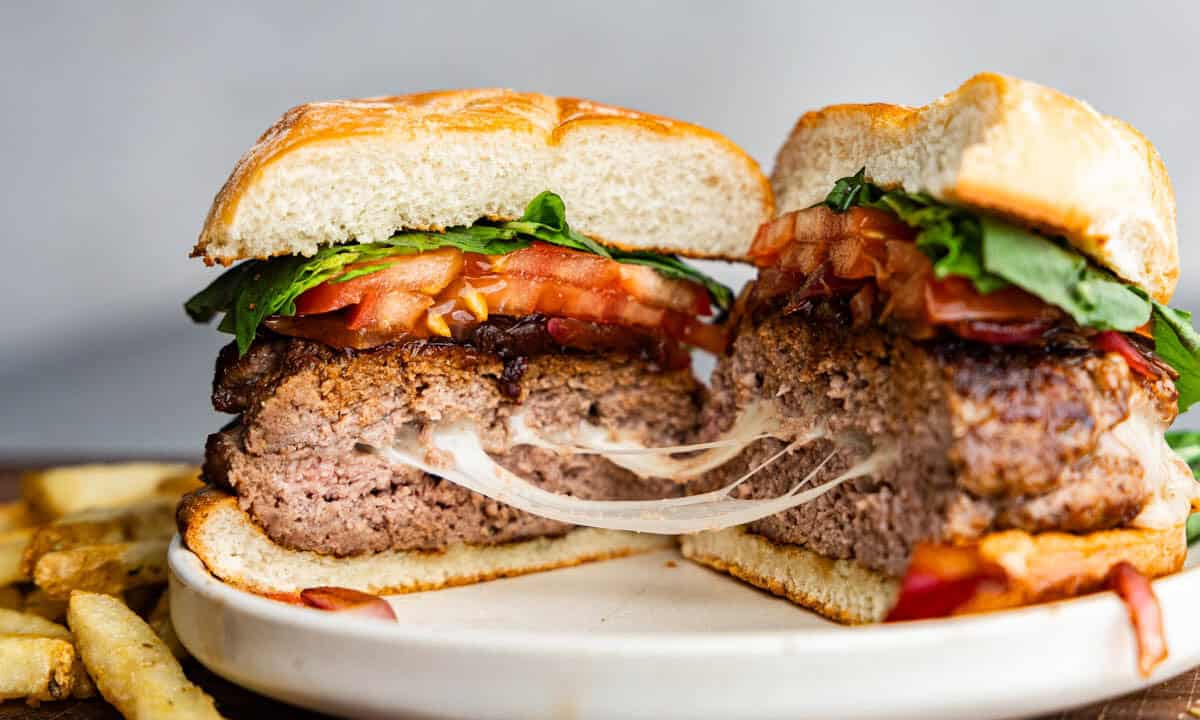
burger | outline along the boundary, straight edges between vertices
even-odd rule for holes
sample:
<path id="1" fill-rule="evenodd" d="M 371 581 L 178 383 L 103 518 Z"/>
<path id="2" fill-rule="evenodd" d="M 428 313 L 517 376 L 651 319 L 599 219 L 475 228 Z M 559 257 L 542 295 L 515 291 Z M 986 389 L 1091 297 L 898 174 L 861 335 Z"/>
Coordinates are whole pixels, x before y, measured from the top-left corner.
<path id="1" fill-rule="evenodd" d="M 681 541 L 684 554 L 847 624 L 933 617 L 1034 603 L 1113 586 L 1131 596 L 1150 578 L 1181 569 L 1186 550 L 1184 527 L 1197 487 L 1187 466 L 1167 447 L 1163 431 L 1200 396 L 1200 340 L 1186 312 L 1167 307 L 1179 276 L 1174 197 L 1164 165 L 1152 145 L 1132 127 L 1054 90 L 1009 77 L 983 73 L 932 104 L 917 108 L 878 104 L 833 106 L 802 116 L 779 153 L 771 180 L 781 214 L 760 229 L 748 257 L 758 274 L 736 301 L 732 344 L 715 369 L 712 399 L 703 410 L 705 433 L 719 434 L 750 406 L 770 405 L 778 417 L 777 431 L 692 485 L 693 493 L 760 470 L 736 488 L 738 498 L 776 497 L 802 485 L 826 491 L 804 503 L 744 525 L 688 535 Z M 886 446 L 893 460 L 863 476 L 827 482 Z"/>
<path id="2" fill-rule="evenodd" d="M 671 479 L 638 474 L 598 454 L 562 453 L 526 441 L 514 431 L 566 438 L 584 429 L 648 447 L 671 446 L 696 436 L 704 392 L 690 370 L 689 348 L 722 350 L 725 331 L 709 321 L 729 307 L 733 293 L 677 257 L 740 257 L 773 209 L 772 193 L 756 163 L 723 136 L 689 124 L 588 101 L 500 90 L 465 90 L 301 105 L 285 113 L 240 160 L 215 199 L 192 255 L 229 268 L 185 305 L 198 323 L 221 317 L 219 328 L 235 337 L 217 358 L 212 405 L 235 418 L 206 442 L 205 489 L 185 499 L 178 513 L 183 541 L 219 579 L 254 592 L 287 599 L 310 587 L 332 586 L 376 594 L 433 589 L 630 554 L 674 542 L 667 536 L 578 527 L 523 511 L 466 489 L 432 472 L 363 450 L 421 438 L 429 425 L 470 420 L 488 457 L 535 486 L 558 495 L 594 500 L 651 500 L 681 495 L 683 488 Z"/>

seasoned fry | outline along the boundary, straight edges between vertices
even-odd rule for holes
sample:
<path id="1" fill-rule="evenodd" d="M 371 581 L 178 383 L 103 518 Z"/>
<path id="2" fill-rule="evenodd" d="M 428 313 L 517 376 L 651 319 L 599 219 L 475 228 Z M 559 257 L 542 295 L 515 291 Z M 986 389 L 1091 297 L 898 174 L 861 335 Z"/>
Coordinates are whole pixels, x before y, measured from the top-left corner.
<path id="1" fill-rule="evenodd" d="M 165 589 L 161 594 L 157 603 L 147 618 L 148 623 L 176 659 L 182 660 L 188 656 L 187 650 L 183 647 L 176 634 L 170 617 L 169 594 Z"/>
<path id="2" fill-rule="evenodd" d="M 163 720 L 220 718 L 210 697 L 186 679 L 178 662 L 149 626 L 114 597 L 76 590 L 71 596 L 68 613 L 69 625 L 76 638 L 83 661 L 102 696 L 129 720 Z"/>
<path id="3" fill-rule="evenodd" d="M 119 507 L 150 498 L 157 494 L 177 496 L 187 489 L 199 487 L 199 468 L 183 464 L 153 463 L 123 463 L 119 464 L 85 465 L 54 468 L 27 473 L 22 479 L 22 496 L 32 509 L 50 519 L 55 519 L 74 512 L 103 507 Z"/>
<path id="4" fill-rule="evenodd" d="M 28 580 L 28 576 L 21 571 L 21 559 L 25 549 L 35 532 L 32 527 L 0 533 L 0 586 L 8 585 Z"/>
<path id="5" fill-rule="evenodd" d="M 121 508 L 100 508 L 71 514 L 37 529 L 24 552 L 20 570 L 27 576 L 32 576 L 38 560 L 46 553 L 90 545 L 107 544 L 130 541 L 169 538 L 175 531 L 174 510 L 178 500 L 170 497 L 158 497 Z"/>
<path id="6" fill-rule="evenodd" d="M 40 520 L 37 516 L 24 501 L 20 500 L 0 504 L 0 532 L 4 532 L 34 526 Z"/>
<path id="7" fill-rule="evenodd" d="M 61 639 L 23 636 L 0 636 L 0 700 L 22 698 L 37 701 L 61 700 L 71 695 L 74 679 L 73 668 L 76 658 L 76 651 L 70 642 Z"/>
<path id="8" fill-rule="evenodd" d="M 5 609 L 18 610 L 22 608 L 24 600 L 21 592 L 17 587 L 8 586 L 6 587 L 0 587 L 0 609 Z"/>
<path id="9" fill-rule="evenodd" d="M 10 610 L 0 610 L 0 635 L 16 635 L 42 637 L 71 640 L 71 634 L 65 627 L 39 616 Z"/>
<path id="10" fill-rule="evenodd" d="M 66 618 L 67 600 L 51 598 L 43 589 L 35 588 L 25 596 L 22 609 L 24 613 L 37 615 L 52 621 L 58 621 Z"/>
<path id="11" fill-rule="evenodd" d="M 167 539 L 88 546 L 45 554 L 36 564 L 33 581 L 52 598 L 66 598 L 75 589 L 115 595 L 126 589 L 165 582 Z"/>

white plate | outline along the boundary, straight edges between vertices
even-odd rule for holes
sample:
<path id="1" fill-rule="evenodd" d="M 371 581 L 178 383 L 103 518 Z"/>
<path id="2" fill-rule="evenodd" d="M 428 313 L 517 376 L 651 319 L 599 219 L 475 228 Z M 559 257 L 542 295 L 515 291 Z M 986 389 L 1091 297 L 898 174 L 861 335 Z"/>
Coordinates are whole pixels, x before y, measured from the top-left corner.
<path id="1" fill-rule="evenodd" d="M 212 671 L 258 692 L 300 706 L 351 717 L 524 718 L 904 718 L 1017 717 L 1085 704 L 1161 681 L 1200 662 L 1200 570 L 1190 569 L 1154 583 L 1165 617 L 1171 658 L 1146 680 L 1135 669 L 1135 646 L 1123 604 L 1111 593 L 1035 607 L 964 618 L 851 628 L 831 624 L 784 601 L 690 563 L 668 551 L 447 590 L 391 597 L 399 624 L 331 614 L 275 602 L 233 589 L 214 579 L 176 537 L 169 552 L 172 617 L 182 643 Z"/>

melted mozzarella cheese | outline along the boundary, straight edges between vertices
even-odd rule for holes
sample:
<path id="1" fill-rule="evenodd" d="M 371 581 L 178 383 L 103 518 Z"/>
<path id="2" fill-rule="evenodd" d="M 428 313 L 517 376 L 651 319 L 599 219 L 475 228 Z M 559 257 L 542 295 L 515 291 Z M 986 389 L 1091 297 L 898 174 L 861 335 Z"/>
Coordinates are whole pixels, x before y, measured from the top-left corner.
<path id="1" fill-rule="evenodd" d="M 832 452 L 807 475 L 778 497 L 763 499 L 740 499 L 729 497 L 730 492 L 779 457 L 825 434 L 817 431 L 802 436 L 731 484 L 712 492 L 680 498 L 638 501 L 588 500 L 552 493 L 536 486 L 495 462 L 483 449 L 478 429 L 467 422 L 426 428 L 423 436 L 428 446 L 412 431 L 401 433 L 392 447 L 361 446 L 390 462 L 414 467 L 441 477 L 500 502 L 539 516 L 575 525 L 661 534 L 682 534 L 742 525 L 811 501 L 849 479 L 873 474 L 895 460 L 894 448 L 881 448 L 838 476 L 814 488 L 804 489 L 836 452 Z"/>
<path id="2" fill-rule="evenodd" d="M 509 421 L 510 442 L 514 445 L 529 445 L 572 454 L 596 454 L 641 477 L 668 478 L 681 481 L 696 477 L 733 459 L 746 447 L 756 440 L 781 435 L 785 426 L 778 414 L 774 403 L 761 401 L 750 404 L 739 414 L 733 426 L 717 440 L 703 443 L 661 447 L 646 447 L 630 434 L 607 430 L 586 422 L 580 423 L 575 432 L 565 436 L 550 436 L 529 427 L 524 411 L 513 414 Z M 681 453 L 698 453 L 685 458 L 670 457 Z"/>
<path id="3" fill-rule="evenodd" d="M 1129 416 L 1103 436 L 1098 452 L 1119 456 L 1131 457 L 1140 463 L 1145 480 L 1151 486 L 1151 497 L 1130 524 L 1135 527 L 1154 529 L 1164 529 L 1184 523 L 1190 511 L 1193 499 L 1200 496 L 1200 487 L 1186 463 L 1167 445 L 1164 435 L 1166 426 L 1158 417 L 1148 398 L 1139 397 L 1130 408 Z"/>

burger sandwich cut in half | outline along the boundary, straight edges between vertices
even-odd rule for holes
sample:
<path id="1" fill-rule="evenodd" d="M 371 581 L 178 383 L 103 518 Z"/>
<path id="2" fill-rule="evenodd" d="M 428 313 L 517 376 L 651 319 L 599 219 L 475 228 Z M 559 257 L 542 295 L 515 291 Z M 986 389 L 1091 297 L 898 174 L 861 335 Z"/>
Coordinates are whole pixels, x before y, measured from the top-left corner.
<path id="1" fill-rule="evenodd" d="M 742 526 L 691 535 L 682 540 L 685 554 L 845 623 L 929 617 L 1040 602 L 1170 573 L 1182 567 L 1186 549 L 1184 527 L 1197 487 L 1187 466 L 1168 449 L 1163 433 L 1181 411 L 1200 399 L 1200 342 L 1187 313 L 1167 307 L 1179 274 L 1173 193 L 1163 163 L 1150 143 L 1130 126 L 1056 91 L 1008 77 L 984 74 L 928 106 L 840 105 L 803 115 L 780 153 L 771 179 L 781 214 L 761 228 L 749 256 L 759 274 L 737 301 L 733 344 L 716 371 L 704 422 L 713 436 L 749 408 L 771 407 L 777 430 L 695 484 L 694 491 L 722 485 L 775 458 L 736 489 L 739 497 L 758 499 L 821 486 L 825 492 L 804 504 Z M 883 452 L 890 458 L 867 474 L 830 482 L 862 459 Z"/>
<path id="2" fill-rule="evenodd" d="M 688 347 L 721 350 L 726 337 L 710 319 L 730 305 L 731 292 L 677 257 L 743 257 L 758 226 L 772 215 L 772 192 L 755 163 L 727 139 L 693 125 L 592 102 L 499 90 L 470 90 L 303 105 L 288 112 L 243 156 L 215 200 L 193 255 L 230 268 L 185 305 L 197 322 L 221 316 L 220 329 L 235 336 L 217 360 L 213 406 L 236 417 L 207 443 L 204 472 L 210 487 L 186 499 L 178 514 L 184 542 L 217 577 L 253 591 L 285 597 L 317 585 L 379 593 L 434 589 L 663 547 L 670 537 L 577 526 L 523 511 L 443 479 L 436 468 L 454 457 L 427 443 L 433 427 L 468 427 L 476 451 L 550 496 L 594 500 L 654 500 L 682 495 L 680 484 L 617 464 L 600 452 L 559 452 L 548 438 L 603 437 L 642 447 L 674 446 L 695 436 L 703 392 L 690 370 Z M 421 449 L 417 466 L 398 461 L 392 448 Z"/>

